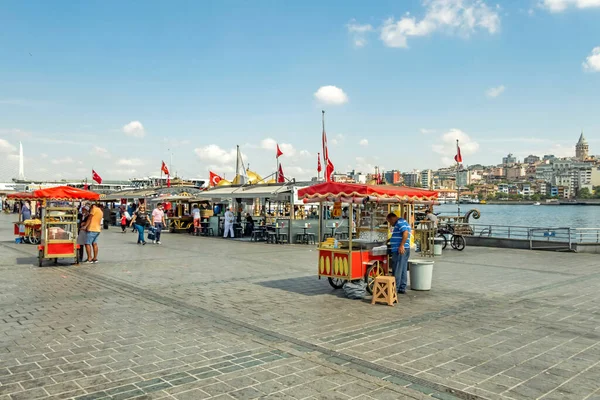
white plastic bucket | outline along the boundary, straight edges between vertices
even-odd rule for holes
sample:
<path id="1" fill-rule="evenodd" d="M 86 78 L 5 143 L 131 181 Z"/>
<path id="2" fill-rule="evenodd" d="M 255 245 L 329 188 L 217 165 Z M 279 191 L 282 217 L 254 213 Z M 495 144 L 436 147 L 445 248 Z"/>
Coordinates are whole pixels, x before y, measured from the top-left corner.
<path id="1" fill-rule="evenodd" d="M 442 238 L 434 238 L 434 243 L 433 250 L 434 256 L 442 256 L 443 250 L 443 243 L 444 239 Z"/>
<path id="2" fill-rule="evenodd" d="M 432 281 L 433 270 L 433 266 L 434 262 L 429 260 L 409 260 L 410 266 L 410 286 L 412 290 L 427 291 L 431 289 Z"/>

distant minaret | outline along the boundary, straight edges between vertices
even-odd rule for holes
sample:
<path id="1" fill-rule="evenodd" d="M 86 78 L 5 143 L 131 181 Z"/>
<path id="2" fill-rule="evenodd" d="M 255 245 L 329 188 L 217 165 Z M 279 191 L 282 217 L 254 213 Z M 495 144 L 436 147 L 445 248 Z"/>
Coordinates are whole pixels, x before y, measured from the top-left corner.
<path id="1" fill-rule="evenodd" d="M 19 142 L 19 169 L 18 178 L 19 180 L 23 180 L 25 179 L 24 170 L 24 164 L 23 149 L 22 142 Z"/>

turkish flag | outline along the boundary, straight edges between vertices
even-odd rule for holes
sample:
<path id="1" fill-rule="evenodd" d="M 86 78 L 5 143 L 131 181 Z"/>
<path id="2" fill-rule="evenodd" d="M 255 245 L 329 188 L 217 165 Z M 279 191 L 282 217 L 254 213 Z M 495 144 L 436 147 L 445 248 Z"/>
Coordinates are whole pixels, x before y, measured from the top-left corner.
<path id="1" fill-rule="evenodd" d="M 331 161 L 331 160 L 328 159 L 326 162 L 327 162 L 326 166 L 325 177 L 326 182 L 330 182 L 333 181 L 333 177 L 332 176 L 334 172 L 334 166 Z"/>
<path id="2" fill-rule="evenodd" d="M 168 168 L 165 162 L 163 160 L 162 162 L 161 170 L 164 174 L 169 175 L 170 175 Z"/>
<path id="3" fill-rule="evenodd" d="M 334 166 L 330 159 L 329 158 L 328 151 L 327 138 L 325 130 L 323 129 L 322 137 L 323 153 L 323 159 L 326 166 L 325 173 L 325 181 L 328 182 L 332 181 L 332 175 L 334 171 Z"/>
<path id="4" fill-rule="evenodd" d="M 318 153 L 318 163 L 317 170 L 319 174 L 322 170 L 322 167 L 320 157 L 320 153 Z"/>
<path id="5" fill-rule="evenodd" d="M 283 156 L 283 153 L 280 148 L 278 144 L 277 145 L 276 154 L 276 158 L 279 158 L 282 154 Z"/>
<path id="6" fill-rule="evenodd" d="M 103 183 L 102 182 L 102 179 L 97 173 L 95 170 L 92 170 L 92 179 L 99 184 Z"/>
<path id="7" fill-rule="evenodd" d="M 458 163 L 462 163 L 462 157 L 460 148 L 457 143 L 457 153 L 454 158 L 454 160 Z"/>
<path id="8" fill-rule="evenodd" d="M 211 171 L 210 170 L 209 185 L 211 187 L 216 186 L 222 179 L 220 176 Z"/>
<path id="9" fill-rule="evenodd" d="M 282 166 L 280 163 L 279 166 L 277 181 L 279 183 L 285 183 L 285 177 L 283 171 Z"/>

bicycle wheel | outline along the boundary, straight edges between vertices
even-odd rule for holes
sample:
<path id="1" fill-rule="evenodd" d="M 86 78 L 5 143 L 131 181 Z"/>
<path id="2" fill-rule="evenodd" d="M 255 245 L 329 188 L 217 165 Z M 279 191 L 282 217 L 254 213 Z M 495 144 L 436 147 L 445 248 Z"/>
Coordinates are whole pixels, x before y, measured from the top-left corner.
<path id="1" fill-rule="evenodd" d="M 440 233 L 436 234 L 435 238 L 439 238 L 442 239 L 442 249 L 445 250 L 447 246 L 448 242 L 446 235 L 443 234 L 443 233 Z"/>
<path id="2" fill-rule="evenodd" d="M 452 245 L 453 249 L 460 251 L 462 251 L 466 246 L 466 242 L 465 238 L 461 235 L 454 235 L 452 239 Z"/>

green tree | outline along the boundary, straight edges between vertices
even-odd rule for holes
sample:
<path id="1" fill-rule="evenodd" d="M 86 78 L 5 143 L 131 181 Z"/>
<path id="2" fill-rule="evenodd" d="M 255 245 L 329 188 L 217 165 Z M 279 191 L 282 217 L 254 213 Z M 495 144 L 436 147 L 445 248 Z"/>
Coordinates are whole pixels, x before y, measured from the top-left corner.
<path id="1" fill-rule="evenodd" d="M 577 197 L 581 199 L 588 199 L 592 198 L 592 194 L 588 188 L 583 188 L 579 190 L 578 193 Z"/>
<path id="2" fill-rule="evenodd" d="M 533 201 L 537 201 L 541 200 L 541 195 L 539 194 L 534 194 L 529 198 Z"/>

